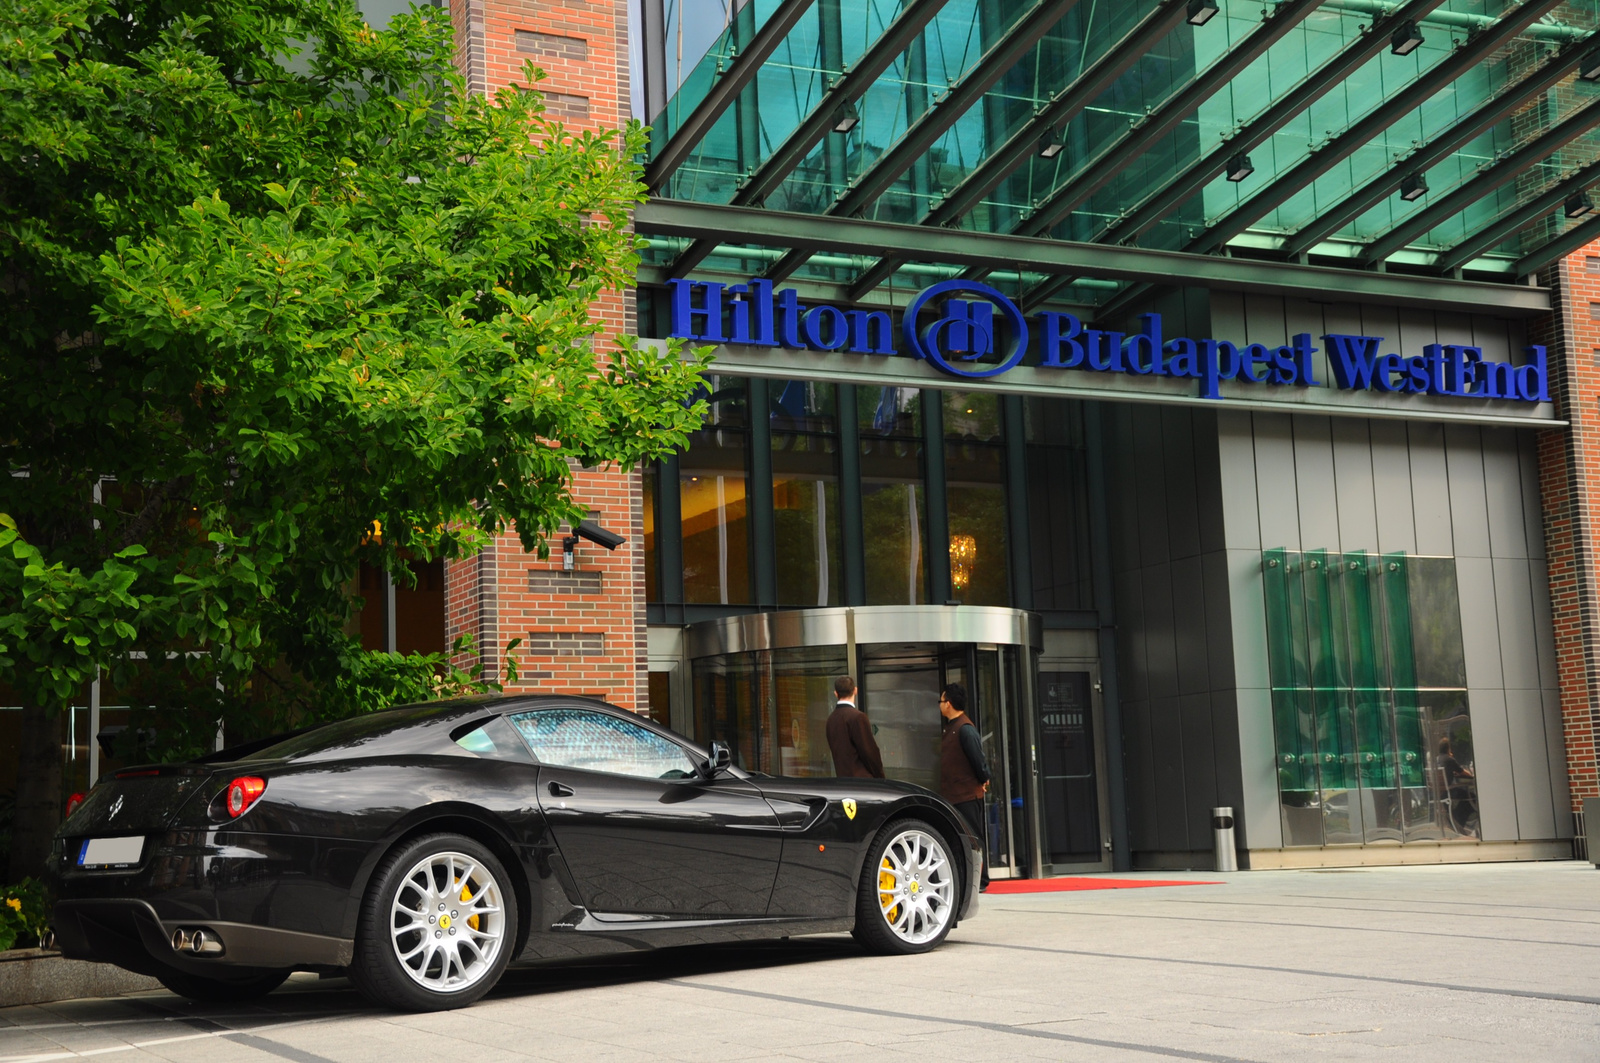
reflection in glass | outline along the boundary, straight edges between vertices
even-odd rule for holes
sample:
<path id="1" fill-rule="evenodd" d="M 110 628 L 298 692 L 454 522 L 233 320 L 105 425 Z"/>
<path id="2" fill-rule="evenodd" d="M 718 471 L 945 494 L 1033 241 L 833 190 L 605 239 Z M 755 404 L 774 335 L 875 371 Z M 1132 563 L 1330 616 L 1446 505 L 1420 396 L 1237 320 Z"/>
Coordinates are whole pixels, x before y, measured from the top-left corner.
<path id="1" fill-rule="evenodd" d="M 696 739 L 705 742 L 721 740 L 732 750 L 735 764 L 745 770 L 800 777 L 821 777 L 834 775 L 825 732 L 826 719 L 833 709 L 832 681 L 846 670 L 845 649 L 836 647 L 766 650 L 697 659 L 692 663 Z"/>
<path id="2" fill-rule="evenodd" d="M 953 594 L 963 604 L 1009 606 L 1010 600 L 1005 488 L 1005 454 L 999 394 L 992 392 L 944 391 L 942 397 Z M 962 576 L 962 586 L 955 586 L 958 570 Z"/>
<path id="3" fill-rule="evenodd" d="M 1277 765 L 1286 846 L 1477 838 L 1478 810 L 1454 559 L 1273 549 L 1263 555 Z"/>
<path id="4" fill-rule="evenodd" d="M 770 385 L 775 551 L 777 559 L 776 584 L 779 605 L 828 606 L 840 603 L 842 586 L 840 540 L 838 462 L 838 429 L 834 385 L 807 381 L 773 381 Z"/>
<path id="5" fill-rule="evenodd" d="M 914 388 L 857 386 L 861 458 L 862 502 L 867 604 L 918 604 L 926 601 L 926 567 L 924 558 L 926 515 L 923 483 L 921 394 Z"/>
<path id="6" fill-rule="evenodd" d="M 690 435 L 689 446 L 679 461 L 685 602 L 696 604 L 748 604 L 750 589 L 747 493 L 748 426 L 745 389 L 742 379 L 713 375 L 706 378 L 708 410 L 702 427 Z"/>
<path id="7" fill-rule="evenodd" d="M 939 782 L 939 761 L 942 718 L 938 711 L 941 677 L 938 658 L 925 647 L 863 646 L 858 649 L 861 670 L 862 706 L 866 711 L 882 756 L 886 777 L 937 790 Z"/>

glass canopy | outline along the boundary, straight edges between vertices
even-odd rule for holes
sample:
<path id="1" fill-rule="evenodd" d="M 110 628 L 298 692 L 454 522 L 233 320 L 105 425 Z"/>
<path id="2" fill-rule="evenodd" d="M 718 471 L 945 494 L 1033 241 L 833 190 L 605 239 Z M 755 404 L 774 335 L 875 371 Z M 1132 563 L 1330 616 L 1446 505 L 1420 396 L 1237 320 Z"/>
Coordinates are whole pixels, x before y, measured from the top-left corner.
<path id="1" fill-rule="evenodd" d="M 1561 234 L 1588 223 L 1581 195 L 1600 178 L 1600 83 L 1580 77 L 1592 56 L 1600 76 L 1600 0 L 1424 0 L 1217 1 L 1215 16 L 1192 25 L 1208 4 L 1154 0 L 814 0 L 761 63 L 747 70 L 739 59 L 783 5 L 807 0 L 752 0 L 728 9 L 727 26 L 653 122 L 652 157 L 677 138 L 694 137 L 693 149 L 653 189 L 656 197 L 1061 239 L 1515 280 Z M 871 253 L 804 255 L 780 248 L 657 239 L 646 250 L 646 263 L 852 285 L 914 287 L 961 272 L 939 262 L 883 261 Z M 1079 305 L 1112 300 L 1122 284 L 1012 274 L 1001 283 Z M 730 76 L 744 85 L 716 121 L 695 123 L 702 100 Z"/>

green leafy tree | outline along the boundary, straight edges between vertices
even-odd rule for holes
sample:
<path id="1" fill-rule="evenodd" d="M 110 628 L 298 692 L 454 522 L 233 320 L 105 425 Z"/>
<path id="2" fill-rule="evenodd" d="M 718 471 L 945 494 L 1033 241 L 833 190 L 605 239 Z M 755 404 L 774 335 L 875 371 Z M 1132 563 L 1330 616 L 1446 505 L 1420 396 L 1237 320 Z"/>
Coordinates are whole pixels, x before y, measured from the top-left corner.
<path id="1" fill-rule="evenodd" d="M 373 32 L 347 0 L 10 0 L 0 6 L 0 462 L 0 679 L 26 707 L 11 875 L 37 870 L 60 812 L 59 714 L 100 670 L 120 685 L 142 682 L 189 715 L 167 752 L 192 752 L 224 720 L 232 737 L 290 716 L 318 719 L 472 684 L 442 658 L 363 654 L 348 633 L 351 581 L 364 561 L 407 578 L 406 558 L 463 557 L 491 534 L 514 527 L 529 550 L 588 508 L 571 493 L 575 466 L 631 466 L 680 446 L 701 415 L 693 400 L 702 366 L 602 336 L 588 310 L 600 293 L 628 286 L 637 258 L 627 212 L 643 195 L 633 160 L 643 147 L 640 131 L 576 134 L 545 118 L 540 95 L 524 86 L 474 98 L 453 68 L 449 20 L 423 8 Z"/>

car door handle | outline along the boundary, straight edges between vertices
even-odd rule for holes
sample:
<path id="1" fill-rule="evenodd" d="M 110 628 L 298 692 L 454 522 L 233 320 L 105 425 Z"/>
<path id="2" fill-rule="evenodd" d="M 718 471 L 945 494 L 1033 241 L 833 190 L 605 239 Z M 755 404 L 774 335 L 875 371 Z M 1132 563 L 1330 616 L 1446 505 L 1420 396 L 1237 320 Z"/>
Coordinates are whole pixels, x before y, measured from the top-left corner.
<path id="1" fill-rule="evenodd" d="M 564 797 L 573 796 L 575 792 L 572 788 L 560 782 L 553 781 L 548 784 L 548 789 L 551 795 L 557 797 Z"/>

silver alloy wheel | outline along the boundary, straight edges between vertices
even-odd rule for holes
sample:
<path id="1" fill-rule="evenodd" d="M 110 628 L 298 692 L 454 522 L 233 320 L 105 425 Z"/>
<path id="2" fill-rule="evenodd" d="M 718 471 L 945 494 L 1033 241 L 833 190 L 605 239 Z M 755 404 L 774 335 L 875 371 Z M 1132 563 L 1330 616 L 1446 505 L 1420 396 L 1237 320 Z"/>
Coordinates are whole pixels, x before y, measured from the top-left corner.
<path id="1" fill-rule="evenodd" d="M 417 984 L 433 992 L 453 993 L 474 985 L 491 971 L 503 942 L 505 923 L 501 886 L 476 859 L 455 851 L 429 854 L 412 867 L 397 890 L 391 907 L 391 941 L 400 965 Z"/>
<path id="2" fill-rule="evenodd" d="M 954 910 L 956 887 L 954 871 L 942 842 L 925 831 L 913 829 L 898 834 L 884 850 L 878 871 L 878 897 L 881 912 L 891 932 L 908 943 L 922 944 L 934 939 L 943 931 Z"/>

